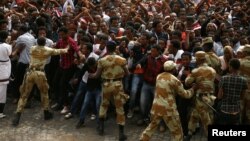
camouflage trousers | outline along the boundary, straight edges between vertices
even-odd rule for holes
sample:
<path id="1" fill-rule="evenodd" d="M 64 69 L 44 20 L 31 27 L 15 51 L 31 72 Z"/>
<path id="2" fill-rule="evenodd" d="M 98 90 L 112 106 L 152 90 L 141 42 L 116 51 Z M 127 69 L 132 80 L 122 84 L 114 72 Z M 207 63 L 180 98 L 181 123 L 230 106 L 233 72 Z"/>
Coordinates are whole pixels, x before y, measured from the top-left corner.
<path id="1" fill-rule="evenodd" d="M 198 124 L 201 120 L 201 123 L 202 124 L 206 137 L 208 134 L 208 125 L 211 125 L 213 122 L 213 116 L 212 111 L 209 107 L 199 100 L 194 101 L 196 102 L 194 107 L 191 112 L 189 121 L 188 126 L 189 134 L 190 134 L 194 133 L 197 127 L 197 122 Z"/>
<path id="2" fill-rule="evenodd" d="M 122 81 L 115 81 L 111 82 L 112 81 L 108 82 L 104 82 L 102 85 L 102 99 L 99 113 L 99 117 L 101 118 L 105 118 L 106 116 L 107 110 L 110 103 L 112 97 L 114 100 L 114 102 L 116 110 L 116 120 L 117 124 L 121 125 L 125 125 L 125 117 L 123 105 L 125 104 L 129 97 L 124 93 Z"/>
<path id="3" fill-rule="evenodd" d="M 246 91 L 245 95 L 244 96 L 242 101 L 241 102 L 241 111 L 242 111 L 241 115 L 242 119 L 241 119 L 243 124 L 247 124 L 250 125 L 250 91 Z"/>
<path id="4" fill-rule="evenodd" d="M 183 134 L 180 120 L 179 115 L 174 116 L 164 116 L 152 115 L 151 118 L 152 118 L 150 123 L 146 129 L 143 132 L 140 138 L 140 141 L 149 141 L 153 133 L 154 133 L 158 126 L 161 120 L 163 119 L 168 128 L 169 128 L 171 136 L 172 136 L 172 141 L 182 141 L 183 139 Z"/>
<path id="5" fill-rule="evenodd" d="M 48 110 L 49 106 L 49 101 L 48 92 L 49 86 L 48 86 L 46 77 L 44 72 L 40 71 L 28 71 L 24 77 L 24 79 L 22 84 L 20 87 L 20 91 L 21 95 L 19 100 L 18 102 L 18 106 L 16 112 L 23 112 L 25 106 L 27 102 L 27 100 L 34 85 L 35 84 L 36 84 L 40 92 L 41 98 L 42 106 L 44 110 Z"/>

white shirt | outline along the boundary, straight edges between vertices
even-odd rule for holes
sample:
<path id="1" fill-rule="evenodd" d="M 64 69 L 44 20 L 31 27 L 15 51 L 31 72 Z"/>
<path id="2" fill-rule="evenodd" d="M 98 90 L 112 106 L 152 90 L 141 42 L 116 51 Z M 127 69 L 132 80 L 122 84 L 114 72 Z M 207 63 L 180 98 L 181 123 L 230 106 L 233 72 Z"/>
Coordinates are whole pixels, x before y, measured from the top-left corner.
<path id="1" fill-rule="evenodd" d="M 10 77 L 11 71 L 11 62 L 9 56 L 10 56 L 12 51 L 12 47 L 8 44 L 4 43 L 0 43 L 0 80 L 3 79 L 8 79 Z M 8 81 L 4 81 L 6 82 L 0 82 L 0 85 L 7 84 L 8 84 Z"/>
<path id="2" fill-rule="evenodd" d="M 87 58 L 86 61 L 91 57 L 95 58 L 96 62 L 99 58 L 99 56 L 93 52 L 91 52 Z M 82 81 L 86 83 L 87 83 L 88 78 L 89 74 L 88 71 L 86 71 L 82 78 Z"/>
<path id="3" fill-rule="evenodd" d="M 29 64 L 30 60 L 30 48 L 35 45 L 35 38 L 31 34 L 27 32 L 27 33 L 24 34 L 18 37 L 16 41 L 16 45 L 18 46 L 20 44 L 25 44 L 25 47 L 20 54 L 18 62 L 24 63 L 25 64 Z"/>

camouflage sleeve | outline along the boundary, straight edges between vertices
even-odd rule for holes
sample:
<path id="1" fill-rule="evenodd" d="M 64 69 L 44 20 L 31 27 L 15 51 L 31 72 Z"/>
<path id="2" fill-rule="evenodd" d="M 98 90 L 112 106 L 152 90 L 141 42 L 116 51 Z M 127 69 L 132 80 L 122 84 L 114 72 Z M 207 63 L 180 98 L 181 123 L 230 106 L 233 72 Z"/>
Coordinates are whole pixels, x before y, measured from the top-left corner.
<path id="1" fill-rule="evenodd" d="M 46 46 L 46 51 L 48 51 L 50 55 L 58 55 L 63 53 L 67 53 L 67 49 L 55 49 L 47 47 Z"/>
<path id="2" fill-rule="evenodd" d="M 185 90 L 182 83 L 178 80 L 176 86 L 177 84 L 177 94 L 181 96 L 182 97 L 187 98 L 191 98 L 193 96 L 193 92 L 194 93 L 192 88 L 188 90 Z"/>
<path id="3" fill-rule="evenodd" d="M 190 75 L 188 75 L 188 76 L 185 80 L 185 85 L 187 86 L 191 86 L 191 84 L 195 81 L 194 72 L 193 74 L 194 69 Z"/>

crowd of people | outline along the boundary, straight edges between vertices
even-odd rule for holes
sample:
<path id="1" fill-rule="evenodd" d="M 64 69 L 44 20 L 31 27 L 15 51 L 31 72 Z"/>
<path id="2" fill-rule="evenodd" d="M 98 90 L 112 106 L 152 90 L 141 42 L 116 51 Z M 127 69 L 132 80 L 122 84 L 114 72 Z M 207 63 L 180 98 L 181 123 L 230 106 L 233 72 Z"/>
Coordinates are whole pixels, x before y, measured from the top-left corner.
<path id="1" fill-rule="evenodd" d="M 1 0 L 0 6 L 0 118 L 7 117 L 4 113 L 8 92 L 13 104 L 17 104 L 17 109 L 12 124 L 18 127 L 22 111 L 27 107 L 32 107 L 33 97 L 40 97 L 44 113 L 44 120 L 53 119 L 53 113 L 49 110 L 58 111 L 67 119 L 74 117 L 79 118 L 76 128 L 82 127 L 88 114 L 97 121 L 97 129 L 99 136 L 104 134 L 104 123 L 109 109 L 116 111 L 116 121 L 119 126 L 119 141 L 125 141 L 127 137 L 124 132 L 125 120 L 137 117 L 137 125 L 149 125 L 141 135 L 140 141 L 148 141 L 158 126 L 160 131 L 165 131 L 167 126 L 174 141 L 190 140 L 198 127 L 202 127 L 206 136 L 208 132 L 208 125 L 215 124 L 250 124 L 250 8 L 250 0 Z"/>

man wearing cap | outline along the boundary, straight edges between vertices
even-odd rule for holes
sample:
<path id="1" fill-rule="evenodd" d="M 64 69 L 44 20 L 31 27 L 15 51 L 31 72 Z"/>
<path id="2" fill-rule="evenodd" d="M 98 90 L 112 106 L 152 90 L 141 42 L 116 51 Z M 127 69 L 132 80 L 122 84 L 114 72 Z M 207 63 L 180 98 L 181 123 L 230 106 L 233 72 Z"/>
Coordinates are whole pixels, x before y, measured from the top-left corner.
<path id="1" fill-rule="evenodd" d="M 183 97 L 187 98 L 191 98 L 194 92 L 195 85 L 194 87 L 188 90 L 184 89 L 182 84 L 173 74 L 176 70 L 176 64 L 172 61 L 166 61 L 164 64 L 164 72 L 158 75 L 156 81 L 156 88 L 155 95 L 151 111 L 151 122 L 148 126 L 143 132 L 140 138 L 140 141 L 148 141 L 156 129 L 157 129 L 158 125 L 162 119 L 164 120 L 170 131 L 172 136 L 172 140 L 177 141 L 182 141 L 183 139 L 183 134 L 181 125 L 179 115 L 175 101 L 175 98 L 177 94 Z"/>
<path id="2" fill-rule="evenodd" d="M 248 89 L 247 89 L 245 94 L 243 98 L 242 105 L 243 110 L 242 117 L 245 118 L 242 122 L 248 124 L 250 124 L 250 70 L 249 72 L 250 68 L 250 45 L 248 44 L 243 48 L 243 52 L 244 58 L 241 59 L 240 62 L 241 63 L 240 72 L 247 80 L 248 84 Z"/>
<path id="3" fill-rule="evenodd" d="M 187 140 L 190 140 L 192 134 L 195 130 L 197 121 L 197 119 L 200 119 L 205 131 L 206 136 L 208 133 L 208 125 L 212 124 L 212 120 L 210 114 L 211 109 L 210 109 L 208 105 L 212 105 L 215 98 L 211 96 L 214 94 L 214 82 L 216 74 L 216 71 L 206 63 L 206 53 L 203 51 L 199 51 L 195 53 L 196 63 L 198 67 L 196 69 L 192 70 L 191 74 L 186 78 L 185 82 L 186 86 L 190 86 L 194 82 L 200 85 L 196 92 L 196 96 L 195 98 L 193 110 L 192 109 L 188 128 L 189 130 Z"/>
<path id="4" fill-rule="evenodd" d="M 90 74 L 88 78 L 93 78 L 97 77 L 101 75 L 102 81 L 103 79 L 102 90 L 102 99 L 99 114 L 100 125 L 98 130 L 100 135 L 103 135 L 104 131 L 104 119 L 112 96 L 114 99 L 114 101 L 116 109 L 116 119 L 117 123 L 119 126 L 119 141 L 123 141 L 127 139 L 126 135 L 124 134 L 125 116 L 123 106 L 128 98 L 128 96 L 124 93 L 122 79 L 125 75 L 129 74 L 129 71 L 128 71 L 126 59 L 115 54 L 115 52 L 117 44 L 113 41 L 109 41 L 106 46 L 108 54 L 104 57 L 99 60 L 98 63 L 97 70 L 94 74 Z"/>

